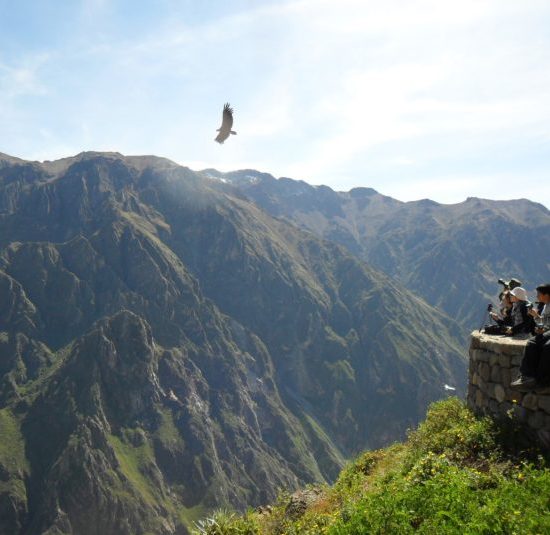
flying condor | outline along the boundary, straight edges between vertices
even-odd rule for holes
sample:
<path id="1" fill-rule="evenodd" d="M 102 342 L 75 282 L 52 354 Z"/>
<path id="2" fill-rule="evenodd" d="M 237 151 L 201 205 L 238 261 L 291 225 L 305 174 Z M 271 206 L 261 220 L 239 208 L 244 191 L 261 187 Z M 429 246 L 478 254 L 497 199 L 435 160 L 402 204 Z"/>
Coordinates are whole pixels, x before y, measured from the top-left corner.
<path id="1" fill-rule="evenodd" d="M 215 139 L 218 143 L 223 144 L 224 142 L 229 136 L 231 134 L 235 135 L 237 133 L 231 129 L 233 124 L 233 110 L 227 102 L 223 107 L 222 123 L 221 127 L 217 130 L 219 133 Z"/>

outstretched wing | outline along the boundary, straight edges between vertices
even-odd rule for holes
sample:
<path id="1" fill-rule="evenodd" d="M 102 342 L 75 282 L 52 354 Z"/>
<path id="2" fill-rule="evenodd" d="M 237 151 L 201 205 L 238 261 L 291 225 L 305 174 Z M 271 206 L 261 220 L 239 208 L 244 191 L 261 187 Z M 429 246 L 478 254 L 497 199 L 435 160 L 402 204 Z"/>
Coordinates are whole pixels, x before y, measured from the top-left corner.
<path id="1" fill-rule="evenodd" d="M 230 106 L 229 103 L 224 104 L 223 113 L 222 125 L 221 129 L 230 131 L 232 127 L 233 123 L 233 110 Z"/>

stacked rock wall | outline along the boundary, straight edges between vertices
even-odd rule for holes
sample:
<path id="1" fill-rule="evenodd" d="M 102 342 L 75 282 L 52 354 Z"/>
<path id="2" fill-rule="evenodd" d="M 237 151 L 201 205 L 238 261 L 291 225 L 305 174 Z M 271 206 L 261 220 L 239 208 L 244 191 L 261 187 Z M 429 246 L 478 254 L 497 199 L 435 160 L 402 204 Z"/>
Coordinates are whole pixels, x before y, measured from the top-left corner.
<path id="1" fill-rule="evenodd" d="M 522 392 L 509 388 L 510 382 L 517 377 L 526 341 L 507 337 L 487 335 L 474 331 L 471 335 L 468 395 L 467 400 L 469 406 L 477 413 L 490 415 L 497 418 L 512 418 L 524 424 L 535 433 L 543 444 L 550 446 L 550 389 Z"/>

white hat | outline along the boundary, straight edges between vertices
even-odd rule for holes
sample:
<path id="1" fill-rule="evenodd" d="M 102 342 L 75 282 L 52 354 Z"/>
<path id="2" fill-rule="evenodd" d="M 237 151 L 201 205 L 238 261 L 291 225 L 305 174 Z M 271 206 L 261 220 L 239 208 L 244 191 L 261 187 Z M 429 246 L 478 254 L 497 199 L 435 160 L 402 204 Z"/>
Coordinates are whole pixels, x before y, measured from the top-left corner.
<path id="1" fill-rule="evenodd" d="M 528 296 L 527 292 L 524 288 L 520 287 L 513 288 L 515 289 L 510 290 L 510 294 L 514 295 L 515 297 L 521 301 L 528 301 Z"/>

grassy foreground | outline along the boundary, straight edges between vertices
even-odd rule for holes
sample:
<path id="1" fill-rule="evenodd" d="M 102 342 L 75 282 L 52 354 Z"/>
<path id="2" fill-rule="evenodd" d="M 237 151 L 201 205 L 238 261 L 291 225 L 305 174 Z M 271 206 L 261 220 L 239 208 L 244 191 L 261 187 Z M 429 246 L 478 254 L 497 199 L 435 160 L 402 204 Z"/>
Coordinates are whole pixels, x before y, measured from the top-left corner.
<path id="1" fill-rule="evenodd" d="M 417 430 L 410 432 L 407 441 L 382 450 L 366 452 L 345 468 L 333 487 L 305 489 L 302 494 L 304 500 L 283 493 L 275 505 L 241 515 L 222 510 L 197 523 L 194 535 L 354 534 L 400 534 L 413 533 L 436 534 L 550 534 L 550 472 L 548 460 L 534 450 L 512 453 L 510 446 L 517 445 L 514 435 L 496 426 L 489 418 L 478 418 L 456 397 L 433 404 Z"/>

